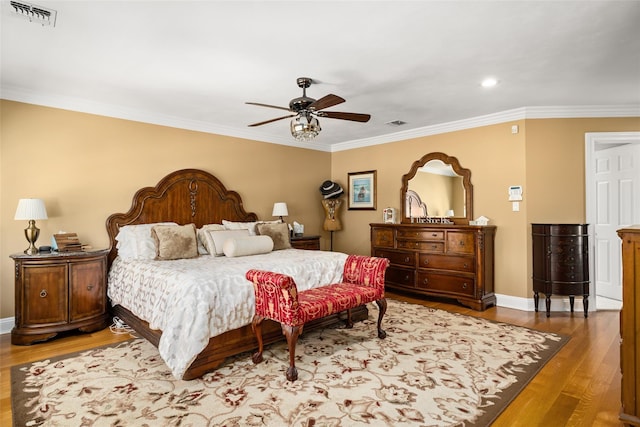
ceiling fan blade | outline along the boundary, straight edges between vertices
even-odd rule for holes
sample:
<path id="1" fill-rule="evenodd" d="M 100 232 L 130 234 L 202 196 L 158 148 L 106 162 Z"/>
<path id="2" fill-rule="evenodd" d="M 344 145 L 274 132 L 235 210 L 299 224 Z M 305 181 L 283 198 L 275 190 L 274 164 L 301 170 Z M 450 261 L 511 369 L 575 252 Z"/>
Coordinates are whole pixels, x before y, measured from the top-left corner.
<path id="1" fill-rule="evenodd" d="M 269 120 L 248 125 L 250 127 L 254 127 L 266 124 L 280 120 L 296 116 L 296 114 L 294 114 L 290 115 L 284 116 Z"/>
<path id="2" fill-rule="evenodd" d="M 329 94 L 317 100 L 310 104 L 307 108 L 312 109 L 317 111 L 337 105 L 341 103 L 345 102 L 345 99 L 333 94 Z"/>
<path id="3" fill-rule="evenodd" d="M 369 114 L 355 113 L 342 112 L 326 111 L 318 112 L 317 115 L 319 117 L 324 117 L 328 118 L 337 119 L 347 120 L 359 122 L 368 122 L 371 116 Z"/>
<path id="4" fill-rule="evenodd" d="M 264 107 L 273 108 L 279 109 L 287 111 L 291 111 L 290 108 L 271 105 L 267 104 L 252 102 L 245 102 L 246 104 L 260 106 Z"/>

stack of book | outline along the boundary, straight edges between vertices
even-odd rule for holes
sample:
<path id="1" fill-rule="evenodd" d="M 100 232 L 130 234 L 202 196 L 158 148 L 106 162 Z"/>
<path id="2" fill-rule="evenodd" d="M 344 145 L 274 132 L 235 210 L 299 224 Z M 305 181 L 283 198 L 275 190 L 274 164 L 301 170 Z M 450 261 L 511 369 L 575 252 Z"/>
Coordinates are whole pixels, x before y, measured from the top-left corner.
<path id="1" fill-rule="evenodd" d="M 54 237 L 59 252 L 65 252 L 82 251 L 82 245 L 80 242 L 76 233 L 66 233 L 62 234 L 55 234 Z"/>

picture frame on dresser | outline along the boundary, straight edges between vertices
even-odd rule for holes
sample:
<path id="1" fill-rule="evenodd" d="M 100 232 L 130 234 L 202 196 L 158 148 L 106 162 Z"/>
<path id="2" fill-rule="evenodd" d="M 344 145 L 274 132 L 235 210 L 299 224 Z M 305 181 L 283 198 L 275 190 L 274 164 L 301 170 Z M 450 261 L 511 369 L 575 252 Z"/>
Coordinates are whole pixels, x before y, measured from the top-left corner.
<path id="1" fill-rule="evenodd" d="M 348 173 L 348 210 L 376 210 L 377 196 L 377 170 L 369 170 L 371 171 L 352 172 Z"/>

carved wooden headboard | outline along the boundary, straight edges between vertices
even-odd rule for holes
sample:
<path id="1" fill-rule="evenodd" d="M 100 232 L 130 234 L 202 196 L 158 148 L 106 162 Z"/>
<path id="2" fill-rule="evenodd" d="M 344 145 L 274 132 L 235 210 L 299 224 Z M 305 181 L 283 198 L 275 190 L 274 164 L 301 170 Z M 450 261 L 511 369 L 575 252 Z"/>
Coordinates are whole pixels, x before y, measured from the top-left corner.
<path id="1" fill-rule="evenodd" d="M 194 223 L 198 228 L 205 224 L 219 223 L 223 220 L 238 221 L 257 221 L 257 215 L 253 213 L 247 213 L 244 209 L 240 195 L 234 191 L 228 191 L 217 178 L 205 171 L 194 169 L 183 169 L 171 173 L 158 182 L 155 187 L 146 187 L 139 190 L 135 193 L 130 210 L 126 213 L 116 213 L 109 216 L 106 222 L 106 226 L 110 242 L 109 265 L 117 255 L 115 238 L 118 233 L 120 227 L 127 225 L 172 221 L 181 224 Z"/>

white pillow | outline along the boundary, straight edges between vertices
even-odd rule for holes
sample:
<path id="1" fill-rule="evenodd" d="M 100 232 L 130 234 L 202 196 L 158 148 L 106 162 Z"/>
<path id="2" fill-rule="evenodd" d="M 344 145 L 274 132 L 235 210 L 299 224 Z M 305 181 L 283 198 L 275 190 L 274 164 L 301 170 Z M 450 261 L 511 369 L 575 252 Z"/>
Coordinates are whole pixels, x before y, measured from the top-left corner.
<path id="1" fill-rule="evenodd" d="M 280 220 L 266 221 L 244 222 L 237 222 L 225 220 L 222 220 L 222 223 L 225 229 L 230 230 L 245 229 L 249 230 L 249 235 L 253 236 L 258 234 L 256 227 L 259 224 L 263 224 L 280 223 Z"/>
<path id="2" fill-rule="evenodd" d="M 204 255 L 210 253 L 207 241 L 206 234 L 206 230 L 227 230 L 222 224 L 205 224 L 201 228 L 197 229 L 198 249 L 199 254 Z"/>
<path id="3" fill-rule="evenodd" d="M 245 237 L 249 236 L 249 231 L 246 229 L 239 229 L 237 230 L 209 230 L 205 232 L 205 234 L 207 241 L 207 246 L 209 249 L 209 254 L 213 256 L 223 256 L 224 254 L 223 246 L 225 241 L 230 238 L 241 237 Z"/>
<path id="4" fill-rule="evenodd" d="M 244 237 L 235 237 L 226 239 L 223 245 L 223 253 L 228 257 L 238 257 L 266 253 L 271 252 L 273 248 L 273 240 L 268 236 L 248 236 Z"/>
<path id="5" fill-rule="evenodd" d="M 223 227 L 228 230 L 238 230 L 245 229 L 249 231 L 249 235 L 253 236 L 257 234 L 256 231 L 256 226 L 258 222 L 235 222 L 226 220 L 222 220 Z"/>
<path id="6" fill-rule="evenodd" d="M 121 258 L 129 260 L 151 260 L 155 259 L 157 252 L 157 246 L 151 232 L 152 228 L 156 225 L 179 225 L 174 222 L 163 222 L 159 223 L 143 224 L 129 225 L 121 227 L 116 237 L 118 254 Z"/>

